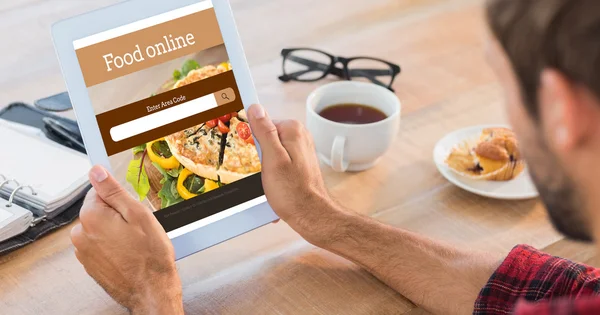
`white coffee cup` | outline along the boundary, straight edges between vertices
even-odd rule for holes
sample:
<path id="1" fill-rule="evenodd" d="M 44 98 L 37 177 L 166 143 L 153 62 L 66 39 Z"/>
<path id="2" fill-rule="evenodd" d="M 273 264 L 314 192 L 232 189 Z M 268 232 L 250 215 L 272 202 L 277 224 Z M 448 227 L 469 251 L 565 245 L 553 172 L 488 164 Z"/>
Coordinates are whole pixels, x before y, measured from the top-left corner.
<path id="1" fill-rule="evenodd" d="M 306 124 L 314 139 L 317 153 L 321 161 L 330 166 L 337 172 L 356 171 L 362 171 L 373 167 L 388 150 L 399 132 L 401 113 L 401 104 L 396 95 L 387 89 L 374 84 L 350 81 L 342 81 L 325 85 L 317 89 L 307 99 L 307 115 Z M 387 118 L 378 122 L 367 124 L 350 124 L 334 122 L 319 115 L 321 111 L 329 106 L 348 103 L 365 105 L 373 107 L 385 113 Z"/>

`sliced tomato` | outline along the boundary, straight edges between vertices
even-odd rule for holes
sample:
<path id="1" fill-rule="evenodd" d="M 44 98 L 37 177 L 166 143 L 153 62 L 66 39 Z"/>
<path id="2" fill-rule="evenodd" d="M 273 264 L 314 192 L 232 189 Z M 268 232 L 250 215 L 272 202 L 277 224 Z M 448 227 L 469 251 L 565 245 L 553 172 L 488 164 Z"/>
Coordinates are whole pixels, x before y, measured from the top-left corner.
<path id="1" fill-rule="evenodd" d="M 223 134 L 229 133 L 230 129 L 220 120 L 218 120 L 218 127 L 219 131 Z"/>
<path id="2" fill-rule="evenodd" d="M 250 144 L 255 145 L 254 137 L 250 136 L 249 138 L 244 140 L 246 143 Z"/>
<path id="3" fill-rule="evenodd" d="M 218 122 L 218 119 L 215 119 L 211 120 L 207 122 L 206 121 L 206 126 L 209 128 L 213 128 L 217 126 Z"/>
<path id="4" fill-rule="evenodd" d="M 231 117 L 238 117 L 238 112 L 233 112 L 232 114 L 231 112 Z"/>
<path id="5" fill-rule="evenodd" d="M 236 130 L 238 134 L 243 140 L 247 140 L 248 138 L 252 138 L 251 134 L 251 130 L 248 124 L 244 122 L 241 122 L 237 125 Z"/>
<path id="6" fill-rule="evenodd" d="M 227 114 L 218 118 L 220 119 L 219 120 L 223 122 L 223 123 L 227 123 L 231 120 L 232 116 L 231 114 Z"/>

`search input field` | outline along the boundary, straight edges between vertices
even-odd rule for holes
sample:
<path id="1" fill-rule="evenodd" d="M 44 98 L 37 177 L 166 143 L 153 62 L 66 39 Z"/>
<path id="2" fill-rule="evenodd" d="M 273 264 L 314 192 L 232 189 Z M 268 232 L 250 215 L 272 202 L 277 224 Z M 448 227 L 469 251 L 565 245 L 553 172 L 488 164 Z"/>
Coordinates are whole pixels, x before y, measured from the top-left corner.
<path id="1" fill-rule="evenodd" d="M 232 102 L 236 100 L 235 91 L 231 88 L 227 88 L 216 92 L 172 107 L 125 123 L 111 128 L 110 133 L 111 137 L 114 142 L 118 142 L 144 133 L 151 130 L 168 125 L 191 116 L 199 114 L 203 112 Z"/>

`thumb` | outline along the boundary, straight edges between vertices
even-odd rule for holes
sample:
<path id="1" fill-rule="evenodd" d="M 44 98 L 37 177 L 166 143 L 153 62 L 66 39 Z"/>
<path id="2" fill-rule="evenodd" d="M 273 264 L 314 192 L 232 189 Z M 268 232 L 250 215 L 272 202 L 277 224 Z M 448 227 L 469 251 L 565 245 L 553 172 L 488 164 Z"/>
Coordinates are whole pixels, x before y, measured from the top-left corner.
<path id="1" fill-rule="evenodd" d="M 288 152 L 285 149 L 280 140 L 277 128 L 267 114 L 263 107 L 259 104 L 255 104 L 250 107 L 248 111 L 248 118 L 252 129 L 252 133 L 258 141 L 263 154 L 263 159 L 281 158 L 282 157 L 290 159 Z"/>
<path id="2" fill-rule="evenodd" d="M 125 221 L 130 222 L 133 218 L 135 210 L 139 208 L 139 205 L 129 194 L 106 169 L 101 166 L 97 165 L 90 170 L 89 175 L 90 181 L 95 189 L 98 196 L 109 206 L 121 214 Z"/>

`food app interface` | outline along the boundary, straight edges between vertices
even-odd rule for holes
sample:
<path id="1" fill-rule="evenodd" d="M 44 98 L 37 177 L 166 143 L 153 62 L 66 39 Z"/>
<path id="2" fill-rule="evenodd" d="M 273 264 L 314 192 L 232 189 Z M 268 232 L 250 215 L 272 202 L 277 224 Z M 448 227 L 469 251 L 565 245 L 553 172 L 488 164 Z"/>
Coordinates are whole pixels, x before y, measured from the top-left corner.
<path id="1" fill-rule="evenodd" d="M 211 1 L 205 1 L 78 40 L 73 43 L 114 175 L 135 197 L 151 208 L 171 238 L 242 211 L 265 201 L 260 177 L 261 167 L 258 154 Z"/>

